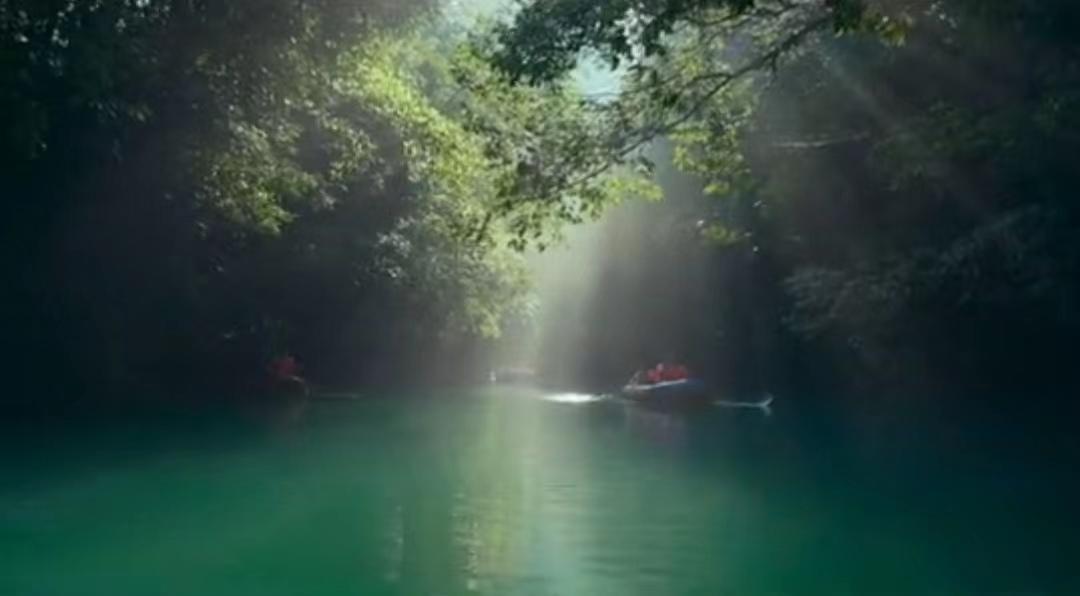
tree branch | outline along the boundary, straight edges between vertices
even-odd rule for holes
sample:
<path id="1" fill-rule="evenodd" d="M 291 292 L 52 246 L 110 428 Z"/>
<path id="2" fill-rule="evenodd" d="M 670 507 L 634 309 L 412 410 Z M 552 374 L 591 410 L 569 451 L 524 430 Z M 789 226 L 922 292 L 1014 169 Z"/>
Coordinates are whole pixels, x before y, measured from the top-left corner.
<path id="1" fill-rule="evenodd" d="M 752 73 L 768 67 L 774 67 L 782 56 L 796 47 L 809 36 L 823 29 L 832 22 L 832 15 L 824 15 L 809 21 L 768 50 L 735 70 L 709 73 L 695 77 L 688 83 L 692 85 L 714 80 L 716 81 L 707 91 L 687 108 L 668 121 L 639 129 L 626 136 L 624 141 L 616 144 L 621 146 L 602 164 L 555 189 L 558 192 L 580 186 L 608 172 L 611 168 L 620 163 L 632 153 L 659 136 L 673 132 L 693 118 L 718 94 L 735 82 Z M 683 85 L 679 92 L 685 91 L 690 85 Z"/>

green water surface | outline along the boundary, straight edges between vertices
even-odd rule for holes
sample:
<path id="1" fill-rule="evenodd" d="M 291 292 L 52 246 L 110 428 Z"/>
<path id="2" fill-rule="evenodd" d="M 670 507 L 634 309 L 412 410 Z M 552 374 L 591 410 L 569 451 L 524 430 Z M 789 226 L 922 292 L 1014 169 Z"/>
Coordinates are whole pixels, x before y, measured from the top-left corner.
<path id="1" fill-rule="evenodd" d="M 11 428 L 5 437 L 0 495 L 0 594 L 69 595 L 577 594 L 1077 594 L 1071 470 L 1052 445 L 1024 445 L 1023 437 L 990 433 L 977 442 L 965 434 L 894 427 L 887 421 L 815 421 L 785 409 L 781 399 L 771 418 L 757 412 L 720 410 L 690 415 L 668 414 L 532 390 L 491 389 L 442 395 L 377 397 L 356 401 L 68 422 Z"/>

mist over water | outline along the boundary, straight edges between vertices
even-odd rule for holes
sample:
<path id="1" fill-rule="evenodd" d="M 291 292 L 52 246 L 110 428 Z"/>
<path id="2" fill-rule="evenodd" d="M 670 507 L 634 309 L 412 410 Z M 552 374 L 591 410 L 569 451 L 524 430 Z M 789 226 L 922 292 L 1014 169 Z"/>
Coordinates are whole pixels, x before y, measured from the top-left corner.
<path id="1" fill-rule="evenodd" d="M 699 217 L 712 200 L 702 195 L 700 181 L 673 168 L 669 144 L 657 141 L 648 152 L 657 165 L 656 179 L 665 195 L 662 201 L 628 201 L 608 209 L 598 220 L 567 228 L 563 242 L 527 257 L 537 298 L 533 327 L 509 334 L 497 355 L 496 366 L 534 368 L 544 382 L 569 389 L 610 390 L 623 384 L 635 371 L 666 359 L 684 362 L 696 373 L 723 382 L 732 380 L 717 355 L 727 348 L 724 336 L 726 324 L 749 325 L 750 320 L 724 321 L 732 310 L 719 311 L 718 305 L 749 302 L 752 296 L 724 294 L 725 284 L 745 268 L 737 262 L 718 262 L 716 248 L 701 236 Z M 742 376 L 760 380 L 760 372 L 743 366 Z M 734 356 L 726 360 L 740 365 L 746 361 Z"/>

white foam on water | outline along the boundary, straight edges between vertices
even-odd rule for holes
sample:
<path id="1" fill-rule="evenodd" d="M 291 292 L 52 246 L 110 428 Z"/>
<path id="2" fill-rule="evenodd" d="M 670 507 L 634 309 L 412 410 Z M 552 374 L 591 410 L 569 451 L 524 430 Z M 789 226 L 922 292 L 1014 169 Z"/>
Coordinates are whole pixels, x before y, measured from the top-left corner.
<path id="1" fill-rule="evenodd" d="M 602 395 L 584 393 L 564 392 L 563 393 L 547 394 L 543 395 L 543 399 L 546 401 L 575 404 L 595 402 L 604 399 Z"/>

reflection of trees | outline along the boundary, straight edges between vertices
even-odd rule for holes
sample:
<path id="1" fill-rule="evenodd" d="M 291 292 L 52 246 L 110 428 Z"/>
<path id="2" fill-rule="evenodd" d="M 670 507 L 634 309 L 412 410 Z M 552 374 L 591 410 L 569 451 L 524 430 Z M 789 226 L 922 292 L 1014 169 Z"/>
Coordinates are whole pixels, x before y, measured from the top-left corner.
<path id="1" fill-rule="evenodd" d="M 653 592 L 670 578 L 655 572 L 665 565 L 677 565 L 692 554 L 698 539 L 696 513 L 669 506 L 693 500 L 679 494 L 693 490 L 681 482 L 673 482 L 668 451 L 662 448 L 659 460 L 628 458 L 622 448 L 637 447 L 643 435 L 651 449 L 659 443 L 684 444 L 685 420 L 655 412 L 642 412 L 626 420 L 610 410 L 607 416 L 588 416 L 582 408 L 560 407 L 526 398 L 484 403 L 484 411 L 472 415 L 457 459 L 459 485 L 443 487 L 458 490 L 451 504 L 453 541 L 456 588 L 476 588 L 494 593 L 531 589 L 541 593 L 612 593 L 635 582 Z M 664 564 L 671 551 L 677 557 Z"/>
<path id="2" fill-rule="evenodd" d="M 563 452 L 577 450 L 566 433 L 552 426 L 542 411 L 546 406 L 527 398 L 485 401 L 480 409 L 456 412 L 454 421 L 434 420 L 439 428 L 423 428 L 422 446 L 402 462 L 398 526 L 391 535 L 391 564 L 404 594 L 455 593 L 476 590 L 499 594 L 535 582 L 538 589 L 560 576 L 573 574 L 575 550 L 566 547 L 565 536 L 574 532 L 565 527 L 567 504 L 557 501 L 586 485 L 576 458 L 563 456 Z M 574 501 L 569 506 L 575 511 L 589 510 Z"/>
<path id="3" fill-rule="evenodd" d="M 509 577 L 526 567 L 521 549 L 526 540 L 521 531 L 530 524 L 525 503 L 537 478 L 530 452 L 537 428 L 530 430 L 531 418 L 494 400 L 476 411 L 455 403 L 452 422 L 435 415 L 421 425 L 407 456 L 401 458 L 393 526 L 389 538 L 389 562 L 391 579 L 397 580 L 403 594 L 455 594 L 474 590 Z"/>
<path id="4" fill-rule="evenodd" d="M 392 567 L 402 593 L 460 593 L 476 590 L 487 593 L 620 594 L 663 594 L 686 584 L 688 569 L 702 586 L 724 585 L 720 573 L 736 574 L 745 550 L 761 540 L 747 534 L 762 509 L 756 492 L 723 480 L 724 474 L 688 463 L 696 423 L 677 415 L 642 410 L 586 409 L 516 395 L 456 408 L 451 420 L 435 415 L 417 431 L 420 446 L 410 445 L 410 456 L 402 457 L 397 498 L 399 526 L 392 531 Z M 738 476 L 756 470 L 723 469 Z"/>
<path id="5" fill-rule="evenodd" d="M 512 575 L 527 565 L 522 549 L 525 538 L 523 531 L 528 523 L 528 499 L 536 479 L 533 469 L 535 463 L 530 446 L 536 435 L 535 417 L 522 416 L 514 403 L 509 407 L 502 403 L 490 402 L 475 417 L 476 428 L 469 434 L 470 440 L 464 447 L 460 460 L 462 484 L 454 504 L 455 535 L 463 556 L 464 569 L 472 586 L 481 586 Z"/>
<path id="6" fill-rule="evenodd" d="M 411 457 L 401 461 L 398 515 L 399 546 L 398 575 L 403 594 L 457 593 L 463 591 L 464 586 L 460 553 L 454 542 L 454 528 L 452 511 L 455 479 L 450 468 L 452 451 L 440 447 L 437 434 L 427 439 L 420 448 L 410 451 Z"/>

